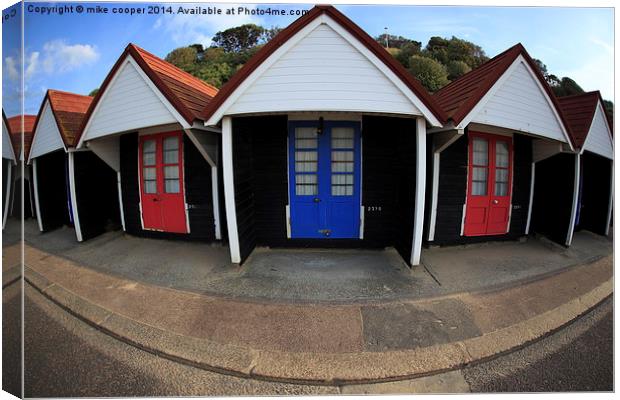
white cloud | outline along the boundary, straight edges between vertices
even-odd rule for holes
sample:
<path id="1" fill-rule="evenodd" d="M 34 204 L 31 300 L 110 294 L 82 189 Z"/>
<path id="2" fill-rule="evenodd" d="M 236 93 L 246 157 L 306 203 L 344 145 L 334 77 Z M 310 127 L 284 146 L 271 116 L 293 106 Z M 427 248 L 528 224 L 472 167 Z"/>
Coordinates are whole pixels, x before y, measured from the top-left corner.
<path id="1" fill-rule="evenodd" d="M 9 80 L 15 81 L 19 79 L 18 63 L 16 59 L 11 56 L 9 56 L 5 58 L 5 64 L 4 69 Z"/>
<path id="2" fill-rule="evenodd" d="M 44 44 L 43 49 L 43 60 L 42 62 L 44 71 L 49 74 L 56 73 L 62 73 L 74 70 L 82 66 L 91 64 L 98 60 L 100 56 L 95 46 L 87 44 L 68 44 L 63 40 L 54 40 Z"/>
<path id="3" fill-rule="evenodd" d="M 26 61 L 26 63 L 24 75 L 25 75 L 25 80 L 27 80 L 32 77 L 37 70 L 39 65 L 39 52 L 32 52 L 27 56 Z"/>
<path id="4" fill-rule="evenodd" d="M 5 69 L 8 80 L 13 81 L 18 81 L 20 77 L 21 62 L 19 60 L 21 57 L 6 56 L 4 61 L 5 61 L 4 69 Z M 37 70 L 39 65 L 39 52 L 31 52 L 26 55 L 26 60 L 24 74 L 24 78 L 27 80 L 32 77 Z"/>
<path id="5" fill-rule="evenodd" d="M 172 40 L 177 45 L 188 45 L 198 43 L 206 47 L 210 46 L 212 39 L 212 35 L 220 31 L 237 26 L 250 23 L 259 25 L 263 22 L 260 17 L 243 13 L 239 16 L 236 12 L 234 15 L 199 15 L 177 14 L 171 17 L 170 16 L 162 17 L 156 20 L 153 26 L 153 30 L 163 30 Z M 237 9 L 238 5 L 232 4 L 219 4 L 224 14 L 226 9 Z M 177 3 L 171 7 L 179 7 L 190 8 L 190 5 L 186 5 L 181 3 Z M 258 6 L 249 6 L 245 6 L 250 10 Z"/>

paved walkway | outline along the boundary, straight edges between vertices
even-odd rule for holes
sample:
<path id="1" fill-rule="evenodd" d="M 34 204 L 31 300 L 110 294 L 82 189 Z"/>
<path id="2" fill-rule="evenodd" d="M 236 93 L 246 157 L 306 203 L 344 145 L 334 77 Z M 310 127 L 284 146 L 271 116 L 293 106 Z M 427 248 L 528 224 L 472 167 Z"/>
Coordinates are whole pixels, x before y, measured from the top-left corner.
<path id="1" fill-rule="evenodd" d="M 611 294 L 613 269 L 611 255 L 595 261 L 562 269 L 529 282 L 477 292 L 463 292 L 431 298 L 400 299 L 379 304 L 367 303 L 333 304 L 304 304 L 292 302 L 265 302 L 200 294 L 153 285 L 101 272 L 26 245 L 26 280 L 43 294 L 96 327 L 118 338 L 165 357 L 215 371 L 274 380 L 331 384 L 338 382 L 371 382 L 413 377 L 461 367 L 513 349 L 545 335 L 582 314 Z"/>
<path id="2" fill-rule="evenodd" d="M 299 303 L 323 303 L 344 304 L 423 299 L 462 292 L 475 291 L 526 281 L 576 265 L 595 260 L 612 252 L 612 241 L 586 232 L 577 233 L 570 250 L 533 238 L 525 242 L 507 242 L 473 246 L 425 249 L 422 254 L 423 267 L 409 268 L 393 248 L 382 251 L 305 249 L 301 251 L 278 249 L 256 249 L 246 263 L 240 268 L 231 266 L 227 247 L 200 243 L 146 239 L 126 235 L 121 232 L 110 232 L 88 241 L 77 244 L 72 228 L 63 228 L 41 235 L 34 221 L 25 221 L 25 241 L 33 247 L 103 273 L 138 282 L 218 297 L 244 299 L 248 301 Z"/>

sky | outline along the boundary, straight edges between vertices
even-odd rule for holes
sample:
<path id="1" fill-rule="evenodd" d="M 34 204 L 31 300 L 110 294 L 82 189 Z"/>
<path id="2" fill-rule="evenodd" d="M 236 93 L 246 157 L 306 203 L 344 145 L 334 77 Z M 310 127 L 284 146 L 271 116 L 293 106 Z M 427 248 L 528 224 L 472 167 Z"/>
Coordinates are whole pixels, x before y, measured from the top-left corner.
<path id="1" fill-rule="evenodd" d="M 178 8 L 217 7 L 224 12 L 239 5 L 208 3 L 32 3 L 26 2 L 24 14 L 25 113 L 36 114 L 47 88 L 86 94 L 99 86 L 127 44 L 131 42 L 163 58 L 174 48 L 196 43 L 208 46 L 216 32 L 245 23 L 254 23 L 267 27 L 285 27 L 299 16 L 249 15 L 245 13 L 230 15 L 183 15 L 177 13 Z M 542 60 L 550 72 L 560 77 L 570 76 L 586 90 L 600 90 L 605 98 L 613 101 L 614 55 L 613 8 L 505 7 L 401 6 L 367 6 L 347 5 L 336 7 L 372 36 L 383 34 L 387 26 L 389 34 L 405 36 L 425 44 L 431 36 L 458 37 L 477 43 L 491 57 L 521 41 L 532 57 Z M 9 8 L 3 11 L 3 106 L 9 117 L 20 112 L 14 94 L 19 86 L 19 18 L 6 19 Z M 134 7 L 140 8 L 158 4 L 160 13 L 132 15 L 112 13 L 112 8 Z M 262 4 L 245 6 L 249 10 L 274 8 L 288 10 L 310 9 L 311 5 Z M 77 13 L 78 4 L 107 7 L 109 13 Z M 74 6 L 73 12 L 58 13 L 58 9 L 44 7 Z M 166 13 L 171 6 L 174 14 Z"/>

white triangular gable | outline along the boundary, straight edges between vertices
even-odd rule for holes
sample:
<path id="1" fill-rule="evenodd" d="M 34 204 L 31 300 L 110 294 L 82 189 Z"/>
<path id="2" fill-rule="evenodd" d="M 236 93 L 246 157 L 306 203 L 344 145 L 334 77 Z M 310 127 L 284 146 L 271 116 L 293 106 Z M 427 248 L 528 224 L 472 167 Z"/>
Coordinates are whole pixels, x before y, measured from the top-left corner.
<path id="1" fill-rule="evenodd" d="M 90 117 L 80 140 L 79 147 L 86 141 L 123 132 L 149 127 L 180 122 L 185 125 L 184 120 L 136 63 L 131 56 L 127 56 L 112 78 L 97 104 Z"/>
<path id="2" fill-rule="evenodd" d="M 613 141 L 610 130 L 607 123 L 603 106 L 599 100 L 595 114 L 583 147 L 583 149 L 613 160 Z"/>
<path id="3" fill-rule="evenodd" d="M 29 161 L 35 158 L 60 149 L 66 150 L 61 135 L 51 108 L 49 100 L 46 100 L 42 113 L 39 117 L 36 129 L 34 133 L 33 141 L 29 156 Z"/>
<path id="4" fill-rule="evenodd" d="M 392 113 L 425 116 L 434 127 L 440 125 L 436 118 L 416 95 L 380 60 L 363 44 L 330 17 L 322 14 L 289 39 L 272 54 L 243 81 L 210 118 L 206 125 L 215 125 L 225 115 L 271 112 L 287 112 L 322 111 Z"/>
<path id="5" fill-rule="evenodd" d="M 462 125 L 472 122 L 505 128 L 521 132 L 528 133 L 571 144 L 566 130 L 553 103 L 537 78 L 523 57 L 519 56 L 465 119 Z"/>
<path id="6" fill-rule="evenodd" d="M 9 129 L 5 122 L 4 117 L 2 120 L 2 158 L 8 159 L 14 162 L 16 161 L 14 151 L 10 137 Z"/>

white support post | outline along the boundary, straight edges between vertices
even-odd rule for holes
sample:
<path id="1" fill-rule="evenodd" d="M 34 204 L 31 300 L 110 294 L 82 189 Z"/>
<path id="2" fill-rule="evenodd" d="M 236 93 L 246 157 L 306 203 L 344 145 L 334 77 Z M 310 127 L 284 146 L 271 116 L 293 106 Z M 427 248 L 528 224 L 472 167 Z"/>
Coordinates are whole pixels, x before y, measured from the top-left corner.
<path id="1" fill-rule="evenodd" d="M 573 238 L 579 202 L 580 162 L 581 155 L 578 153 L 575 154 L 574 181 L 573 201 L 572 205 L 571 216 L 566 241 L 566 246 L 570 246 Z"/>
<path id="2" fill-rule="evenodd" d="M 426 120 L 422 117 L 417 117 L 416 142 L 416 177 L 415 198 L 414 225 L 411 256 L 411 266 L 420 265 L 424 219 L 425 197 L 426 175 Z"/>
<path id="3" fill-rule="evenodd" d="M 438 194 L 439 174 L 440 170 L 440 161 L 441 153 L 435 151 L 433 154 L 433 162 L 432 169 L 433 167 L 432 184 L 431 207 L 431 211 L 429 224 L 428 241 L 434 241 L 435 230 L 436 224 L 437 210 Z"/>
<path id="4" fill-rule="evenodd" d="M 74 153 L 72 150 L 68 154 L 69 179 L 70 185 L 71 209 L 72 210 L 74 226 L 76 237 L 79 242 L 83 241 L 80 224 L 79 217 L 76 195 L 75 178 Z"/>
<path id="5" fill-rule="evenodd" d="M 610 195 L 608 207 L 607 220 L 605 234 L 606 236 L 609 235 L 609 231 L 611 223 L 612 211 L 613 207 L 614 187 L 614 163 L 612 160 L 611 165 L 611 174 L 610 191 Z"/>
<path id="6" fill-rule="evenodd" d="M 525 235 L 528 235 L 529 233 L 531 221 L 531 217 L 533 208 L 533 203 L 535 183 L 535 172 L 536 162 L 532 162 L 531 165 L 531 176 L 530 189 L 528 209 L 527 220 L 526 224 Z"/>
<path id="7" fill-rule="evenodd" d="M 10 200 L 11 190 L 11 185 L 13 181 L 12 174 L 12 163 L 9 161 L 7 164 L 7 180 L 5 198 L 5 202 L 4 206 L 3 215 L 2 229 L 5 229 L 6 223 L 8 216 L 9 206 L 11 202 Z"/>
<path id="8" fill-rule="evenodd" d="M 36 216 L 37 221 L 40 231 L 43 232 L 42 219 L 40 210 L 40 206 L 38 190 L 38 179 L 37 162 L 37 158 L 34 158 L 32 161 L 33 180 L 34 192 L 34 197 Z"/>
<path id="9" fill-rule="evenodd" d="M 218 241 L 222 239 L 221 231 L 221 227 L 219 203 L 219 194 L 218 171 L 217 166 L 211 166 L 212 180 L 212 192 L 213 210 L 215 230 L 215 237 Z"/>
<path id="10" fill-rule="evenodd" d="M 118 194 L 119 206 L 120 215 L 122 226 L 123 231 L 126 231 L 123 203 L 122 198 L 122 191 L 121 176 L 121 172 L 117 170 L 117 190 Z"/>
<path id="11" fill-rule="evenodd" d="M 222 121 L 222 157 L 223 177 L 226 215 L 227 223 L 229 247 L 230 247 L 231 262 L 237 264 L 241 261 L 236 213 L 234 183 L 233 156 L 233 141 L 232 122 L 231 117 L 225 116 Z"/>

